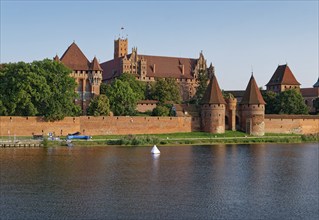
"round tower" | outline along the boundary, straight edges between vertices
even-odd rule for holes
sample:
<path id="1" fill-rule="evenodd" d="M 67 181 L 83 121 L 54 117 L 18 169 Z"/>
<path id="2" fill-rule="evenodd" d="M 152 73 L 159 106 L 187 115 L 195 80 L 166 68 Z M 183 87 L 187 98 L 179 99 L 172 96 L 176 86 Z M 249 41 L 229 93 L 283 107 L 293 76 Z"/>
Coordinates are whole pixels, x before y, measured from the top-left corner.
<path id="1" fill-rule="evenodd" d="M 262 104 L 245 104 L 241 106 L 242 117 L 242 122 L 241 126 L 245 132 L 251 135 L 258 136 L 262 136 L 264 135 L 265 125 L 264 121 L 265 111 L 265 106 Z"/>
<path id="2" fill-rule="evenodd" d="M 264 135 L 265 127 L 264 119 L 265 115 L 265 102 L 253 76 L 251 76 L 251 78 L 249 82 L 244 95 L 240 104 L 241 118 L 241 129 L 247 133 L 251 135 L 258 136 L 262 136 Z"/>
<path id="3" fill-rule="evenodd" d="M 228 119 L 229 130 L 236 131 L 236 117 L 237 103 L 237 99 L 232 96 L 230 96 L 230 97 L 226 99 L 227 105 L 227 110 L 226 108 Z"/>
<path id="4" fill-rule="evenodd" d="M 220 89 L 216 78 L 214 74 L 211 80 L 203 97 L 202 102 L 201 114 L 202 130 L 206 132 L 213 133 L 224 133 L 225 131 L 225 117 L 226 103 L 224 99 Z"/>
<path id="5" fill-rule="evenodd" d="M 203 104 L 201 112 L 202 126 L 202 130 L 206 132 L 213 133 L 224 133 L 225 131 L 225 104 Z"/>

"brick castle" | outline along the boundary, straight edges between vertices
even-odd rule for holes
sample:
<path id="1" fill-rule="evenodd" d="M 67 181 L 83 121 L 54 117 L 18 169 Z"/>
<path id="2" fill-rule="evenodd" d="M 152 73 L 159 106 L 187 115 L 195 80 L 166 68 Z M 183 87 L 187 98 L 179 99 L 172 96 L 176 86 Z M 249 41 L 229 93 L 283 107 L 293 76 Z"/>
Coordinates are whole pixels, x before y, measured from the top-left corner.
<path id="1" fill-rule="evenodd" d="M 99 95 L 99 90 L 101 83 L 108 83 L 125 72 L 132 74 L 139 80 L 149 83 L 154 81 L 158 78 L 175 78 L 179 86 L 183 101 L 188 101 L 195 95 L 198 84 L 198 76 L 200 72 L 205 72 L 210 80 L 206 93 L 205 93 L 199 115 L 200 130 L 212 133 L 224 133 L 225 129 L 232 130 L 241 130 L 253 135 L 262 136 L 267 128 L 265 128 L 265 103 L 259 89 L 255 79 L 252 75 L 245 91 L 229 91 L 235 96 L 224 99 L 215 74 L 213 64 L 208 67 L 202 51 L 197 59 L 188 58 L 142 55 L 137 53 L 137 48 L 133 48 L 131 53 L 128 55 L 128 38 L 118 38 L 114 43 L 114 55 L 113 59 L 99 64 L 98 60 L 94 57 L 93 61 L 89 61 L 77 45 L 73 42 L 59 60 L 57 55 L 54 60 L 62 63 L 73 70 L 71 75 L 76 81 L 78 85 L 77 90 L 80 98 L 74 101 L 81 106 L 84 113 L 92 97 Z M 319 97 L 319 82 L 316 83 L 313 88 L 300 89 L 300 84 L 295 78 L 288 65 L 279 65 L 270 80 L 266 86 L 268 91 L 280 92 L 292 88 L 300 90 L 305 98 L 306 104 L 313 110 L 312 102 L 315 98 Z M 193 107 L 188 105 L 183 105 L 180 110 L 184 112 L 179 116 L 185 116 L 185 112 Z M 145 109 L 148 109 L 148 103 L 151 109 L 156 105 L 155 101 L 150 101 L 139 104 L 146 104 Z"/>

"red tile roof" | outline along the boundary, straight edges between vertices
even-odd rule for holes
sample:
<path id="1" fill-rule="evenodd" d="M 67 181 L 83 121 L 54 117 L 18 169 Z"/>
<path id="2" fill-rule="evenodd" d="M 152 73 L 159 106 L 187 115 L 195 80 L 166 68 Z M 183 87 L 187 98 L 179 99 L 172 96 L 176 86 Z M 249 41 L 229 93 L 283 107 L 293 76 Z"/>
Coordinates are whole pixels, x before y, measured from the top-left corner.
<path id="1" fill-rule="evenodd" d="M 102 69 L 96 57 L 95 56 L 90 66 L 90 69 L 93 70 L 98 71 L 102 71 Z"/>
<path id="2" fill-rule="evenodd" d="M 263 98 L 255 80 L 253 76 L 254 75 L 252 75 L 245 91 L 245 93 L 242 99 L 240 104 L 266 104 Z"/>
<path id="3" fill-rule="evenodd" d="M 206 90 L 202 100 L 202 104 L 226 104 L 226 103 L 224 99 L 218 83 L 217 79 L 215 75 L 213 75 L 212 79 L 211 79 L 209 84 Z"/>
<path id="4" fill-rule="evenodd" d="M 314 87 L 316 88 L 301 88 L 300 91 L 303 97 L 319 97 L 319 87 Z"/>
<path id="5" fill-rule="evenodd" d="M 103 70 L 103 80 L 109 80 L 115 77 L 116 77 L 120 76 L 121 64 L 121 59 L 123 58 L 116 58 L 114 59 L 100 64 L 100 65 Z"/>
<path id="6" fill-rule="evenodd" d="M 89 61 L 77 45 L 73 42 L 68 48 L 62 56 L 60 60 L 61 60 L 62 63 L 73 70 L 89 70 L 90 68 L 90 63 Z"/>
<path id="7" fill-rule="evenodd" d="M 141 55 L 137 55 L 147 61 L 147 77 L 170 78 L 193 78 L 192 70 L 194 69 L 198 59 L 187 58 L 171 57 L 157 56 Z M 103 63 L 102 62 L 101 66 L 103 70 L 103 79 L 110 79 L 114 77 L 114 72 L 117 72 L 116 76 L 119 74 L 121 66 L 121 58 L 117 58 Z M 132 54 L 127 55 L 128 60 Z M 154 63 L 155 65 L 155 71 L 154 68 Z M 183 71 L 184 68 L 184 73 Z"/>
<path id="8" fill-rule="evenodd" d="M 266 86 L 273 85 L 300 85 L 300 83 L 298 82 L 293 74 L 290 69 L 288 65 L 287 64 L 285 65 L 279 65 L 270 80 L 266 85 Z"/>

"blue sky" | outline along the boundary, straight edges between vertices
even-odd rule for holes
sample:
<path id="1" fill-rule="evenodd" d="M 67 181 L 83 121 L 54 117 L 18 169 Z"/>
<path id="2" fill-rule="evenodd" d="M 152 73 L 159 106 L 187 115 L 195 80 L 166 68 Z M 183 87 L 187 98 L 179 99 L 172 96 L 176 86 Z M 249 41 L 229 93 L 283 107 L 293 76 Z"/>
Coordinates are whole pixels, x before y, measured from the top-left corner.
<path id="1" fill-rule="evenodd" d="M 1 0 L 1 63 L 23 61 L 27 62 L 54 57 L 57 53 L 60 57 L 74 40 L 90 61 L 95 55 L 100 62 L 112 59 L 113 53 L 114 39 L 121 33 L 120 28 L 124 27 L 129 40 L 129 52 L 132 47 L 137 47 L 140 54 L 197 58 L 202 50 L 208 63 L 212 62 L 215 68 L 220 87 L 227 90 L 238 89 L 245 89 L 253 69 L 254 75 L 259 86 L 263 86 L 268 82 L 278 65 L 287 63 L 303 87 L 310 87 L 317 81 L 319 68 L 318 59 L 318 19 L 318 1 L 13 1 Z"/>

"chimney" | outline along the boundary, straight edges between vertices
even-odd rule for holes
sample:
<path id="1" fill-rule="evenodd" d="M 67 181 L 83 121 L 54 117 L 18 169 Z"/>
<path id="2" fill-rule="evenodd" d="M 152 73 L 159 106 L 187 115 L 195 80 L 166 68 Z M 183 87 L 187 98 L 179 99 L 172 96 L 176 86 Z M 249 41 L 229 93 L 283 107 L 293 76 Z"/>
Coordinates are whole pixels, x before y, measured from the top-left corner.
<path id="1" fill-rule="evenodd" d="M 153 64 L 153 71 L 155 74 L 155 64 Z"/>
<path id="2" fill-rule="evenodd" d="M 181 67 L 182 75 L 184 75 L 184 64 L 182 64 Z"/>

